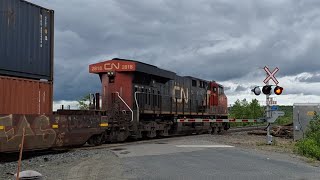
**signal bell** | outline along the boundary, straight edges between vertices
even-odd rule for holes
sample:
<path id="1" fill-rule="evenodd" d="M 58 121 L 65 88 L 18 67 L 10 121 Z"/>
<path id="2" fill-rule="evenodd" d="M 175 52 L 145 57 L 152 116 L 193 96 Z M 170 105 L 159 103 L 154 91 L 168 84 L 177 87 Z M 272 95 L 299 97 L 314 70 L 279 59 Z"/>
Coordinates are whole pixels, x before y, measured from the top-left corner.
<path id="1" fill-rule="evenodd" d="M 272 90 L 271 85 L 265 85 L 264 87 L 263 85 L 262 92 L 266 95 L 270 95 L 271 93 L 271 88 Z"/>
<path id="2" fill-rule="evenodd" d="M 283 91 L 283 88 L 279 86 L 276 86 L 274 89 L 274 93 L 277 95 L 281 95 Z"/>

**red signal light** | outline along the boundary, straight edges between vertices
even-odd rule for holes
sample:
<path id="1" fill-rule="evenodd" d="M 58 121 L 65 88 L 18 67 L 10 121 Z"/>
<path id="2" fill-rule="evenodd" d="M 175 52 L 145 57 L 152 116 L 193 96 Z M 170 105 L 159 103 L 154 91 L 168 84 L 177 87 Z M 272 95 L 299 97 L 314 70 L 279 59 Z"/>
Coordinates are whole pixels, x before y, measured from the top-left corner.
<path id="1" fill-rule="evenodd" d="M 283 88 L 279 86 L 276 86 L 274 89 L 274 93 L 277 95 L 281 95 L 283 91 Z"/>

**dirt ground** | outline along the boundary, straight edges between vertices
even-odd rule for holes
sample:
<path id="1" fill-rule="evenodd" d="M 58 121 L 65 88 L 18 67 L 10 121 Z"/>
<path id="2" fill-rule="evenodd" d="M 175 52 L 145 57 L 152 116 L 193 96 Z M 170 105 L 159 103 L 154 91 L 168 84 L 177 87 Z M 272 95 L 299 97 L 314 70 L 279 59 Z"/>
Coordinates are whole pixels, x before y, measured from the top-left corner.
<path id="1" fill-rule="evenodd" d="M 226 133 L 222 135 L 214 135 L 218 137 L 215 140 L 219 142 L 231 145 L 234 145 L 242 148 L 249 149 L 258 150 L 267 152 L 271 152 L 284 153 L 290 155 L 290 156 L 298 158 L 306 162 L 311 164 L 311 165 L 319 167 L 320 165 L 320 161 L 300 156 L 295 153 L 295 144 L 296 142 L 292 140 L 294 139 L 289 139 L 277 137 L 273 137 L 273 141 L 272 145 L 267 145 L 266 143 L 267 141 L 266 136 L 256 135 L 248 135 L 248 132 L 235 132 L 231 133 Z"/>
<path id="2" fill-rule="evenodd" d="M 68 152 L 57 154 L 52 154 L 35 157 L 28 159 L 22 160 L 22 170 L 36 170 L 46 175 L 44 179 L 76 179 L 80 175 L 82 176 L 88 173 L 92 176 L 96 173 L 102 171 L 101 169 L 92 169 L 92 164 L 99 164 L 110 171 L 116 170 L 117 177 L 121 177 L 121 171 L 122 164 L 121 159 L 117 158 L 115 154 L 110 149 L 114 148 L 114 146 L 108 145 L 102 145 L 101 148 L 89 150 L 81 149 L 74 149 Z M 229 132 L 219 135 L 210 135 L 208 134 L 193 136 L 172 137 L 175 138 L 179 138 L 191 141 L 205 140 L 228 145 L 233 145 L 240 148 L 261 151 L 264 153 L 284 153 L 290 156 L 307 162 L 314 166 L 318 166 L 320 165 L 319 161 L 310 160 L 310 159 L 299 156 L 294 153 L 294 140 L 274 137 L 274 141 L 273 145 L 266 145 L 266 136 L 248 135 L 247 132 Z M 17 162 L 4 162 L 0 160 L 0 179 L 12 179 L 12 173 L 16 172 Z M 155 141 L 166 142 L 173 138 L 167 138 L 165 139 L 150 140 L 150 142 Z M 134 143 L 149 143 L 149 141 L 143 142 L 131 142 Z M 135 178 L 133 177 L 127 177 L 125 179 Z"/>

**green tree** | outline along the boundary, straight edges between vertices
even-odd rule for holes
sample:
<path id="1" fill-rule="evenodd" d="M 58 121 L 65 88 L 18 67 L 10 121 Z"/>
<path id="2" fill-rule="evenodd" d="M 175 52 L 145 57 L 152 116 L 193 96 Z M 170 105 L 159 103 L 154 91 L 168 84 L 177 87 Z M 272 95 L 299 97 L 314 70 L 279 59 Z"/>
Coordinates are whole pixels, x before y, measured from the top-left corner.
<path id="1" fill-rule="evenodd" d="M 253 119 L 262 117 L 264 112 L 264 111 L 263 107 L 261 107 L 258 100 L 257 99 L 253 99 L 250 103 L 248 109 L 250 113 L 250 118 L 254 118 Z"/>
<path id="2" fill-rule="evenodd" d="M 293 122 L 293 106 L 279 106 L 279 110 L 282 111 L 284 111 L 285 115 L 278 118 L 276 121 L 277 124 L 282 125 L 288 124 Z"/>
<path id="3" fill-rule="evenodd" d="M 230 115 L 231 118 L 241 119 L 246 118 L 250 119 L 254 119 L 262 117 L 264 112 L 263 107 L 261 107 L 257 99 L 253 99 L 250 103 L 245 99 L 241 100 L 240 102 L 239 98 L 231 108 Z M 243 126 L 252 125 L 256 123 L 232 123 L 232 126 Z"/>
<path id="4" fill-rule="evenodd" d="M 79 100 L 77 100 L 79 109 L 82 110 L 88 110 L 89 108 L 90 95 L 87 95 L 83 97 Z"/>
<path id="5" fill-rule="evenodd" d="M 238 118 L 242 116 L 243 108 L 239 99 L 237 99 L 237 100 L 233 106 L 231 107 L 230 116 L 233 118 Z"/>

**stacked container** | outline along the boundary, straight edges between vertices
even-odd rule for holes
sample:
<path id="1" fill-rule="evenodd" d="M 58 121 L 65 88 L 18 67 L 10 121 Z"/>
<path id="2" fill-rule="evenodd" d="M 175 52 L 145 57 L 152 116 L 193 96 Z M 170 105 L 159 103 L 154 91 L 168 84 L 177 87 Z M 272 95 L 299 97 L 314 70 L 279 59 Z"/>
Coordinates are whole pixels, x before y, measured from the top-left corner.
<path id="1" fill-rule="evenodd" d="M 22 0 L 0 0 L 0 114 L 52 114 L 53 76 L 53 64 L 54 30 L 54 11 L 33 4 Z"/>

